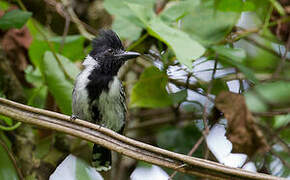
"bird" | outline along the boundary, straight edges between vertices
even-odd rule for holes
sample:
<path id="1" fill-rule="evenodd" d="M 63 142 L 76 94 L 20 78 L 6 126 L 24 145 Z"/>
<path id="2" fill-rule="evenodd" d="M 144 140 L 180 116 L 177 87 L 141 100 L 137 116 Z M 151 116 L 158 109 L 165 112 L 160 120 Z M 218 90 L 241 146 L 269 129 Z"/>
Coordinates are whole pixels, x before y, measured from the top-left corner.
<path id="1" fill-rule="evenodd" d="M 76 78 L 72 95 L 72 114 L 71 119 L 75 119 L 77 118 L 91 122 L 110 129 L 121 134 L 123 133 L 126 121 L 126 114 L 127 110 L 126 105 L 126 96 L 121 82 L 117 76 L 119 70 L 124 63 L 128 60 L 138 57 L 140 54 L 136 52 L 125 51 L 124 47 L 119 37 L 113 30 L 108 29 L 106 30 L 101 30 L 96 38 L 92 40 L 92 49 L 88 55 L 85 58 L 82 64 L 84 68 L 77 76 Z M 97 144 L 94 144 L 92 154 L 92 164 L 97 171 L 107 171 L 111 169 L 112 162 L 111 151 L 108 149 Z"/>

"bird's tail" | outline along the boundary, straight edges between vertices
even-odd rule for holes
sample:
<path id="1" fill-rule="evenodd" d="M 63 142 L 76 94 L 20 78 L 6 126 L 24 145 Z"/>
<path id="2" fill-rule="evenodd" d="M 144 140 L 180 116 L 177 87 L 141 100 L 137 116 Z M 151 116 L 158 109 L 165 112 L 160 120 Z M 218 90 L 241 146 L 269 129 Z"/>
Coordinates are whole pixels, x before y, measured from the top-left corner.
<path id="1" fill-rule="evenodd" d="M 101 146 L 97 144 L 94 144 L 93 148 L 92 157 L 92 162 L 93 168 L 94 166 L 97 171 L 107 171 L 111 169 L 112 159 L 111 155 L 111 151 L 108 149 Z"/>

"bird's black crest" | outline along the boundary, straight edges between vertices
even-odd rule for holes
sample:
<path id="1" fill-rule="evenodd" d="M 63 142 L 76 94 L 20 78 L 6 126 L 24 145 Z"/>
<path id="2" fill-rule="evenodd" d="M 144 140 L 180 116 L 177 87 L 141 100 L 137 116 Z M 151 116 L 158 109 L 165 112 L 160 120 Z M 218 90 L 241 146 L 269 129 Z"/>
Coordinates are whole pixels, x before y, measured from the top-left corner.
<path id="1" fill-rule="evenodd" d="M 114 31 L 110 30 L 102 30 L 99 32 L 99 36 L 92 41 L 92 46 L 93 48 L 90 54 L 91 55 L 93 56 L 99 53 L 103 52 L 108 49 L 120 50 L 124 50 L 124 48 L 121 41 L 118 36 Z"/>

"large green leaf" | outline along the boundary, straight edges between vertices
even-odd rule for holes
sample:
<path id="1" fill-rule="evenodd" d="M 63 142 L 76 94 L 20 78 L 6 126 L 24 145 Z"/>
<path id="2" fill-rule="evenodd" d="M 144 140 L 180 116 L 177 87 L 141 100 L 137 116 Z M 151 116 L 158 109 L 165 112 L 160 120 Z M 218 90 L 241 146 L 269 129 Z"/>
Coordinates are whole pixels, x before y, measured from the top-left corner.
<path id="1" fill-rule="evenodd" d="M 65 42 L 62 49 L 60 49 L 61 47 L 62 42 L 63 38 L 59 36 L 57 37 L 50 38 L 49 41 L 53 42 L 54 45 L 57 52 L 71 60 L 74 61 L 83 59 L 85 57 L 84 50 L 84 43 L 85 39 L 83 36 L 77 35 L 70 35 L 72 36 L 68 36 L 65 38 Z"/>
<path id="2" fill-rule="evenodd" d="M 185 65 L 190 68 L 192 68 L 192 61 L 200 57 L 204 54 L 205 50 L 204 47 L 194 40 L 187 34 L 177 29 L 171 27 L 167 25 L 161 20 L 158 18 L 153 18 L 148 24 L 148 29 L 150 34 L 158 39 L 162 41 L 172 48 L 176 55 L 179 62 Z"/>
<path id="3" fill-rule="evenodd" d="M 146 14 L 151 16 L 153 12 L 153 8 L 155 1 L 156 0 L 145 0 L 147 1 L 141 0 L 121 0 L 123 1 L 117 0 L 105 0 L 104 5 L 104 6 L 109 13 L 123 18 L 132 23 L 140 27 L 145 27 L 144 25 L 136 15 L 129 9 L 128 4 L 130 4 L 133 6 L 135 6 L 142 7 L 142 11 L 139 12 L 145 14 Z"/>
<path id="4" fill-rule="evenodd" d="M 179 61 L 190 68 L 192 67 L 192 61 L 195 59 L 200 57 L 205 51 L 202 45 L 190 38 L 190 36 L 183 32 L 179 30 L 169 26 L 154 14 L 153 9 L 153 5 L 151 1 L 145 3 L 145 1 L 131 1 L 127 0 L 125 1 L 107 0 L 107 8 L 110 13 L 119 15 L 129 21 L 136 24 L 137 26 L 144 27 L 148 30 L 149 34 L 153 36 L 162 41 L 172 48 L 176 55 Z M 109 4 L 113 6 L 108 7 Z M 113 5 L 113 1 L 115 4 Z"/>
<path id="5" fill-rule="evenodd" d="M 114 31 L 116 31 L 118 35 L 119 35 L 121 39 L 127 39 L 133 41 L 137 40 L 141 33 L 142 29 L 142 28 L 138 26 L 133 23 L 122 17 L 117 16 L 114 20 L 112 27 Z"/>
<path id="6" fill-rule="evenodd" d="M 84 54 L 84 49 L 83 45 L 84 41 L 84 37 L 82 36 L 67 36 L 61 52 L 62 55 L 68 58 L 73 61 L 83 59 L 85 55 Z M 46 42 L 42 40 L 34 39 L 32 43 L 29 48 L 29 55 L 30 59 L 34 65 L 35 66 L 39 68 L 42 73 L 44 69 L 41 69 L 42 65 L 42 60 L 45 52 L 47 51 L 51 51 L 50 47 L 49 46 Z M 62 41 L 62 37 L 56 37 L 49 39 L 54 48 L 55 52 L 60 52 L 61 43 Z"/>
<path id="7" fill-rule="evenodd" d="M 207 46 L 218 42 L 224 39 L 224 38 L 231 30 L 237 22 L 240 16 L 240 12 L 225 12 L 216 10 L 215 7 L 214 0 L 204 0 L 193 8 L 192 8 L 191 12 L 186 15 L 182 20 L 182 29 L 189 34 L 195 39 L 201 43 Z"/>
<path id="8" fill-rule="evenodd" d="M 27 21 L 31 16 L 32 14 L 33 13 L 19 10 L 13 10 L 4 14 L 0 19 L 0 29 L 4 29 L 5 30 L 11 28 L 18 28 L 18 29 L 22 27 Z"/>
<path id="9" fill-rule="evenodd" d="M 143 72 L 139 80 L 134 86 L 132 90 L 131 97 L 130 106 L 133 107 L 161 107 L 168 106 L 172 104 L 172 100 L 165 88 L 166 85 L 168 81 L 168 77 L 167 77 L 166 73 L 160 71 L 158 68 L 154 67 L 149 67 Z"/>
<path id="10" fill-rule="evenodd" d="M 48 89 L 52 94 L 54 96 L 55 100 L 63 113 L 71 115 L 72 92 L 73 88 L 73 83 L 69 80 L 68 80 L 57 61 L 56 60 L 53 55 L 52 52 L 46 51 L 44 57 L 43 61 L 44 69 L 44 73 L 46 78 Z M 58 57 L 66 71 L 70 76 L 70 77 L 75 78 L 79 72 L 79 69 L 68 59 L 63 56 L 59 55 L 58 56 Z"/>
<path id="11" fill-rule="evenodd" d="M 0 177 L 1 180 L 17 180 L 19 179 L 17 173 L 9 156 L 6 150 L 0 145 Z"/>
<path id="12" fill-rule="evenodd" d="M 161 19 L 165 21 L 170 23 L 178 20 L 182 18 L 191 12 L 192 12 L 193 8 L 199 4 L 200 2 L 200 0 L 186 0 L 184 1 L 174 1 L 167 3 L 167 4 L 164 10 L 159 15 Z"/>

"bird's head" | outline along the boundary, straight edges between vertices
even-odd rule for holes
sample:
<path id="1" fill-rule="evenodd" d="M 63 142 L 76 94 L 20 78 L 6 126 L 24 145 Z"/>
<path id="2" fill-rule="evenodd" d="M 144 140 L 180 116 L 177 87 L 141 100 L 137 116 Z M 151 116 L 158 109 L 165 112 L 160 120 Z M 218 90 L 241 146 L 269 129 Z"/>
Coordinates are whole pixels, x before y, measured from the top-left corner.
<path id="1" fill-rule="evenodd" d="M 100 31 L 99 36 L 92 41 L 92 50 L 89 55 L 89 59 L 87 57 L 83 64 L 83 65 L 87 66 L 92 65 L 98 65 L 104 73 L 109 73 L 115 75 L 118 71 L 121 66 L 126 62 L 126 60 L 138 57 L 140 54 L 136 52 L 133 52 L 125 51 L 121 41 L 115 32 L 111 30 L 104 30 Z"/>

